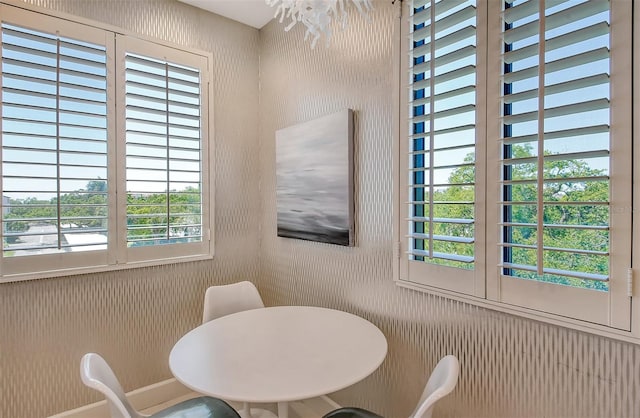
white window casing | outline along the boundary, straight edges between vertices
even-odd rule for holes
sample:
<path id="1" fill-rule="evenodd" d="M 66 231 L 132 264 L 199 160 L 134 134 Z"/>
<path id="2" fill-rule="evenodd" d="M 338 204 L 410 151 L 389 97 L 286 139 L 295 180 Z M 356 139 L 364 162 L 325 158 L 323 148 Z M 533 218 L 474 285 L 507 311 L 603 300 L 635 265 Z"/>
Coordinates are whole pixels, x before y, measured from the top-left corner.
<path id="1" fill-rule="evenodd" d="M 499 91 L 488 100 L 501 103 L 500 113 L 489 127 L 488 166 L 495 169 L 488 176 L 495 179 L 487 194 L 490 201 L 497 202 L 497 209 L 488 224 L 498 225 L 497 233 L 488 237 L 488 252 L 498 268 L 487 271 L 488 296 L 497 301 L 624 330 L 630 330 L 630 299 L 627 295 L 627 270 L 630 266 L 631 214 L 616 208 L 631 206 L 631 98 L 629 88 L 631 69 L 628 51 L 616 47 L 617 41 L 624 45 L 632 29 L 628 2 L 547 0 L 503 3 L 512 7 L 499 10 L 500 2 L 491 2 L 490 16 L 502 16 L 489 25 L 489 39 L 502 38 L 500 49 L 490 48 L 490 62 L 502 62 L 502 67 L 492 74 L 502 74 Z"/>
<path id="2" fill-rule="evenodd" d="M 430 62 L 430 37 L 435 37 L 435 47 L 447 37 L 437 35 L 438 10 L 450 10 L 449 21 L 470 19 L 470 3 L 462 0 L 405 1 L 400 24 L 399 140 L 397 150 L 395 236 L 399 244 L 396 282 L 400 285 L 538 319 L 635 341 L 640 337 L 640 325 L 633 323 L 630 290 L 632 235 L 632 125 L 631 64 L 632 2 L 565 0 L 476 1 L 476 68 L 438 56 Z M 421 70 L 434 71 L 442 60 L 452 74 L 475 75 L 475 158 L 475 162 L 474 245 L 473 269 L 431 264 L 434 248 L 426 244 L 423 251 L 416 251 L 415 237 L 437 240 L 430 225 L 416 233 L 415 221 L 436 222 L 430 206 L 418 220 L 414 213 L 423 195 L 412 195 L 410 191 L 423 185 L 413 174 L 425 172 L 425 189 L 436 190 L 443 182 L 433 182 L 434 158 L 423 161 L 410 159 L 415 153 L 415 122 L 424 123 L 425 136 L 433 147 L 434 127 L 428 124 L 439 118 L 438 93 L 429 94 L 434 82 L 412 77 Z M 452 149 L 470 124 L 463 118 L 456 117 L 448 147 Z M 424 86 L 425 97 L 418 103 L 426 105 L 423 111 L 414 112 L 411 94 Z M 450 164 L 449 186 L 464 173 L 461 165 Z M 455 34 L 459 40 L 472 32 L 469 28 L 457 27 Z M 449 53 L 461 56 L 468 52 L 462 43 Z M 425 64 L 413 65 L 412 56 L 425 54 Z M 433 193 L 426 192 L 424 201 L 434 207 Z M 449 209 L 455 221 L 459 210 Z M 468 104 L 458 99 L 453 107 Z M 427 45 L 413 44 L 424 39 Z M 435 17 L 435 30 L 430 24 Z"/>
<path id="3" fill-rule="evenodd" d="M 154 233 L 150 239 L 141 238 L 137 231 L 150 231 L 151 228 L 131 226 L 141 217 L 122 210 L 119 221 L 119 260 L 134 262 L 209 253 L 209 241 L 206 232 L 210 229 L 208 211 L 209 190 L 201 184 L 208 184 L 209 172 L 203 161 L 209 158 L 207 126 L 201 126 L 207 119 L 201 117 L 209 112 L 207 83 L 201 81 L 208 78 L 207 58 L 127 36 L 117 36 L 118 66 L 124 70 L 118 73 L 118 102 L 123 104 L 119 116 L 118 132 L 124 143 L 119 152 L 119 189 L 127 192 L 119 194 L 119 207 L 132 207 L 128 200 L 148 190 L 157 189 L 157 194 L 165 195 L 165 201 L 156 206 L 147 206 L 153 216 L 141 219 L 164 223 L 155 228 L 163 237 Z M 179 204 L 170 202 L 170 198 L 181 196 L 188 199 L 193 196 L 194 203 Z M 202 190 L 202 196 L 186 192 L 189 188 Z M 147 242 L 160 244 L 147 246 Z"/>
<path id="4" fill-rule="evenodd" d="M 213 251 L 211 232 L 213 203 L 211 85 L 209 81 L 211 54 L 192 51 L 125 33 L 114 32 L 114 28 L 56 13 L 43 13 L 2 3 L 0 9 L 2 24 L 2 191 L 2 230 L 3 254 L 0 260 L 0 281 L 13 281 L 211 258 Z"/>
<path id="5" fill-rule="evenodd" d="M 401 255 L 400 276 L 409 281 L 482 297 L 485 291 L 484 280 L 484 150 L 480 145 L 485 142 L 485 112 L 482 104 L 485 94 L 484 72 L 486 57 L 485 36 L 478 36 L 476 28 L 486 20 L 486 5 L 472 1 L 437 2 L 429 0 L 421 2 L 420 11 L 410 7 L 411 2 L 406 2 L 401 24 L 410 30 L 401 34 L 401 44 L 410 46 L 401 53 L 400 84 L 400 120 L 401 140 L 399 145 L 400 165 L 409 166 L 409 171 L 400 175 L 400 251 Z M 413 49 L 414 43 L 421 44 Z"/>
<path id="6" fill-rule="evenodd" d="M 109 265 L 106 237 L 109 223 L 107 206 L 114 203 L 115 193 L 105 190 L 95 194 L 97 203 L 86 208 L 95 213 L 94 220 L 84 219 L 88 224 L 94 223 L 100 226 L 81 228 L 76 225 L 84 221 L 70 215 L 75 205 L 60 198 L 83 188 L 91 180 L 110 184 L 107 153 L 116 149 L 107 140 L 107 132 L 113 124 L 114 103 L 108 99 L 107 84 L 113 84 L 113 74 L 106 69 L 112 65 L 113 42 L 107 31 L 1 4 L 2 28 L 2 136 L 3 234 L 4 248 L 2 262 L 2 275 L 27 274 L 35 270 L 56 270 Z M 30 229 L 12 233 L 12 225 L 32 225 Z M 29 197 L 36 202 L 28 203 Z M 89 127 L 83 127 L 84 120 Z"/>
<path id="7" fill-rule="evenodd" d="M 627 211 L 632 214 L 636 213 L 633 217 L 632 238 L 632 267 L 629 271 L 630 282 L 628 287 L 629 293 L 632 297 L 632 318 L 631 325 L 632 335 L 640 337 L 640 304 L 636 300 L 640 294 L 640 282 L 637 278 L 637 267 L 640 266 L 640 252 L 636 241 L 640 235 L 640 216 L 637 216 L 638 207 L 640 209 L 640 181 L 633 181 L 633 201 L 631 207 L 624 207 L 618 208 L 618 211 Z M 634 3 L 632 19 L 634 52 L 629 58 L 632 59 L 632 78 L 636 80 L 640 79 L 640 55 L 637 51 L 638 46 L 640 46 L 640 29 L 640 9 L 637 0 Z M 633 140 L 633 160 L 632 169 L 633 179 L 640 179 L 640 144 L 638 140 L 638 123 L 634 123 L 632 136 Z M 632 109 L 632 116 L 634 121 L 640 120 L 640 83 L 634 82 L 631 89 L 633 94 Z M 628 43 L 625 48 L 630 49 Z"/>

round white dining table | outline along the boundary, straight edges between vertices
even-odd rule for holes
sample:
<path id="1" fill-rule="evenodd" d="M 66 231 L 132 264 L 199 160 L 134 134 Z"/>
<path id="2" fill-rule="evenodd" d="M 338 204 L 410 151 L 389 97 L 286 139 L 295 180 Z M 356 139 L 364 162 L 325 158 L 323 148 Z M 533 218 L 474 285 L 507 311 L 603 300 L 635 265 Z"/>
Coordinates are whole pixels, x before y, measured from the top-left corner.
<path id="1" fill-rule="evenodd" d="M 170 369 L 177 380 L 194 391 L 229 401 L 264 403 L 278 403 L 278 418 L 287 418 L 288 410 L 287 402 L 311 398 L 334 392 L 360 381 L 377 369 L 386 356 L 387 344 L 385 337 L 377 327 L 361 317 L 342 311 L 318 307 L 298 306 L 279 306 L 244 311 L 225 316 L 200 325 L 182 337 L 171 350 L 169 361 Z"/>

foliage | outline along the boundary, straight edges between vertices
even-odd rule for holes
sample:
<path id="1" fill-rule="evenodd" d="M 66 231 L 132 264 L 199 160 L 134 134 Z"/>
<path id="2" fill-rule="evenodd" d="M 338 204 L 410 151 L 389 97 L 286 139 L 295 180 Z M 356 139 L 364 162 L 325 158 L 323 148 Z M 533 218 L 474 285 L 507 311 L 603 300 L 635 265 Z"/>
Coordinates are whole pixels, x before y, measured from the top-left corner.
<path id="1" fill-rule="evenodd" d="M 199 188 L 188 187 L 183 191 L 170 191 L 169 196 L 169 202 L 167 206 L 167 195 L 162 193 L 139 195 L 127 194 L 127 224 L 129 228 L 128 236 L 130 240 L 155 239 L 168 239 L 174 241 L 182 237 L 198 236 L 202 233 L 200 228 L 201 220 L 201 200 Z"/>
<path id="2" fill-rule="evenodd" d="M 548 159 L 543 168 L 543 193 L 544 206 L 542 235 L 543 245 L 554 250 L 543 252 L 544 268 L 608 276 L 609 262 L 607 255 L 579 254 L 574 250 L 609 252 L 609 235 L 607 230 L 577 229 L 566 226 L 572 225 L 605 226 L 609 225 L 609 207 L 605 204 L 595 204 L 587 202 L 607 202 L 609 197 L 608 181 L 600 179 L 605 175 L 604 170 L 593 168 L 583 160 Z M 504 195 L 509 196 L 512 204 L 504 206 L 504 220 L 516 225 L 504 227 L 505 241 L 524 246 L 537 246 L 537 203 L 538 184 L 535 180 L 538 174 L 536 164 L 524 163 L 508 165 L 507 170 L 513 180 L 523 180 L 502 186 Z M 449 177 L 450 186 L 433 192 L 434 218 L 474 219 L 474 189 L 475 175 L 473 165 L 458 167 Z M 605 283 L 593 280 L 584 280 L 556 274 L 546 274 L 539 278 L 536 272 L 512 269 L 508 273 L 515 276 L 603 290 L 607 288 Z M 509 263 L 533 267 L 537 267 L 537 249 L 511 247 L 504 251 Z M 473 224 L 433 223 L 433 234 L 457 237 L 473 237 Z M 456 242 L 434 241 L 434 250 L 459 255 L 473 255 L 473 245 Z M 512 159 L 536 156 L 530 144 L 511 145 Z M 474 154 L 465 156 L 465 162 L 474 162 Z"/>
<path id="3" fill-rule="evenodd" d="M 108 192 L 106 180 L 90 180 L 84 189 L 62 194 L 59 199 L 54 197 L 48 200 L 39 200 L 33 197 L 22 199 L 10 199 L 4 215 L 5 233 L 18 233 L 27 231 L 31 225 L 44 224 L 58 224 L 58 205 L 62 227 L 77 228 L 90 228 L 106 234 L 108 214 Z M 127 223 L 130 240 L 148 240 L 151 244 L 167 240 L 175 242 L 184 237 L 198 237 L 201 233 L 201 200 L 199 188 L 190 187 L 182 191 L 169 191 L 169 204 L 167 204 L 167 193 L 127 194 Z"/>

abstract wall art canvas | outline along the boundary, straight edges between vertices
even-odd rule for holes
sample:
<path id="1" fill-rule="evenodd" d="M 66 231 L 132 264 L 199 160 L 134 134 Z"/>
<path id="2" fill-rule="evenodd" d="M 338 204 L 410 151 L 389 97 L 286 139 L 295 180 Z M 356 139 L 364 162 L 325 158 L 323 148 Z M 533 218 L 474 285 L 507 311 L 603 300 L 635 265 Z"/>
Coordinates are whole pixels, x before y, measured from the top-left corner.
<path id="1" fill-rule="evenodd" d="M 276 162 L 277 232 L 278 236 L 349 246 L 354 246 L 353 160 L 353 110 L 346 109 L 339 112 L 276 131 Z"/>

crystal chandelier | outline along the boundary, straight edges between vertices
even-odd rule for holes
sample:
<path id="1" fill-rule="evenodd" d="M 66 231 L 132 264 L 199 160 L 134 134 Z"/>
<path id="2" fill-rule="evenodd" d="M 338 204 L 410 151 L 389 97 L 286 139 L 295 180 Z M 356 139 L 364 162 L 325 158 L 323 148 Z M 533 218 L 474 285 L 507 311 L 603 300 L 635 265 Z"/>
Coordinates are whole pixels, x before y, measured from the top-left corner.
<path id="1" fill-rule="evenodd" d="M 368 13 L 372 8 L 371 0 L 266 0 L 267 5 L 272 7 L 277 6 L 275 16 L 282 23 L 285 18 L 290 18 L 291 22 L 285 27 L 285 31 L 289 31 L 293 27 L 299 22 L 303 23 L 307 29 L 304 40 L 307 40 L 311 35 L 312 39 L 310 48 L 314 48 L 323 33 L 326 38 L 327 46 L 331 36 L 331 24 L 334 19 L 340 23 L 343 30 L 346 27 L 348 19 L 348 4 L 352 3 L 361 15 L 368 19 Z"/>

